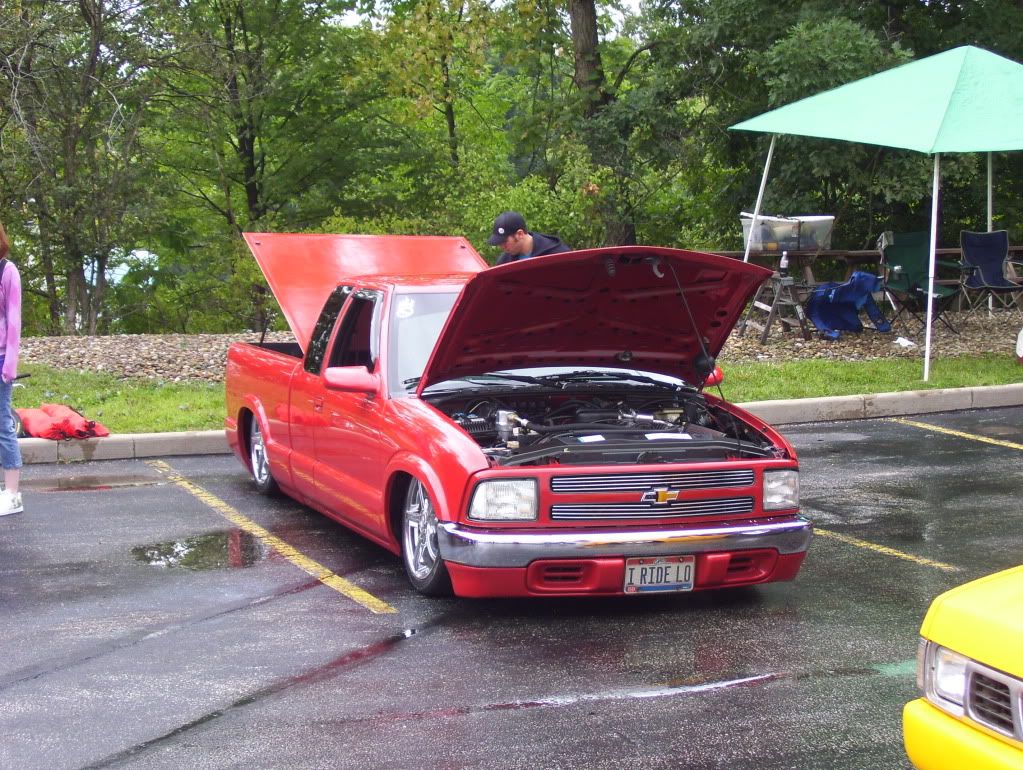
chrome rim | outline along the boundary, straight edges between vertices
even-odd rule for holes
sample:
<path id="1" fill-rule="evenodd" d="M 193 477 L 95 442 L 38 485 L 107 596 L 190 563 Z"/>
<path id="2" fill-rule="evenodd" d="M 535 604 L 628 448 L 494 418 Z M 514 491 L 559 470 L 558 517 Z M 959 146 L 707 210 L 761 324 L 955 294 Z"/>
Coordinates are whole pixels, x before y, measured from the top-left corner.
<path id="1" fill-rule="evenodd" d="M 437 533 L 438 523 L 432 504 L 424 487 L 419 481 L 414 481 L 407 494 L 404 515 L 404 555 L 409 570 L 416 579 L 423 580 L 429 577 L 435 570 L 439 561 L 439 554 Z"/>
<path id="2" fill-rule="evenodd" d="M 269 478 L 269 469 L 266 456 L 265 445 L 257 418 L 253 417 L 250 434 L 250 459 L 252 471 L 255 481 L 260 484 L 264 484 Z"/>

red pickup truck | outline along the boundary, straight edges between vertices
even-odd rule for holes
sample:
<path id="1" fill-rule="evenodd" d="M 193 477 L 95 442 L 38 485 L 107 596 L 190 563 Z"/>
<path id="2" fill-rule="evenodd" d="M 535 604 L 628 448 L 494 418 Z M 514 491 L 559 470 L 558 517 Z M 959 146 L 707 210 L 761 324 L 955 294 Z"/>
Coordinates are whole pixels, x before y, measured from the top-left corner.
<path id="1" fill-rule="evenodd" d="M 298 343 L 232 345 L 226 375 L 226 432 L 230 444 L 264 494 L 282 491 L 400 555 L 411 584 L 424 595 L 503 596 L 647 594 L 731 587 L 795 578 L 811 538 L 811 524 L 799 514 L 798 461 L 793 447 L 767 423 L 702 389 L 721 377 L 714 360 L 751 295 L 771 273 L 757 266 L 710 254 L 656 247 L 609 247 L 529 259 L 489 268 L 465 239 L 454 237 L 245 234 Z"/>

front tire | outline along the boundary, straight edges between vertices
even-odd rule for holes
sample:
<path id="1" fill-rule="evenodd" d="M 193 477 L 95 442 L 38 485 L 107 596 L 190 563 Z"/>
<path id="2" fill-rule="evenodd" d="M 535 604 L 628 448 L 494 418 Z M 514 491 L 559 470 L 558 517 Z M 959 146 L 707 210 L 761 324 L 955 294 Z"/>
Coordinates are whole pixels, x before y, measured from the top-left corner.
<path id="1" fill-rule="evenodd" d="M 266 448 L 258 418 L 253 414 L 250 419 L 249 442 L 249 454 L 250 470 L 257 489 L 260 493 L 266 496 L 273 496 L 279 493 L 279 488 L 272 475 L 266 452 Z"/>
<path id="2" fill-rule="evenodd" d="M 432 502 L 426 489 L 420 481 L 413 479 L 406 494 L 402 522 L 402 556 L 406 572 L 411 583 L 418 592 L 430 596 L 450 595 L 452 589 L 448 572 L 439 552 L 438 539 L 438 522 Z"/>

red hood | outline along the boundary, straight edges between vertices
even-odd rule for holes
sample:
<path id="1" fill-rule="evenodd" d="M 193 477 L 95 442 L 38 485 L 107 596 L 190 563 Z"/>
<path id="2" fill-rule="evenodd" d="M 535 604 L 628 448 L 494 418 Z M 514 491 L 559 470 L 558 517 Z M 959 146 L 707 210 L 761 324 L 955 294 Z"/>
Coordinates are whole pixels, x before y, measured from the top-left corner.
<path id="1" fill-rule="evenodd" d="M 668 374 L 699 386 L 705 379 L 693 362 L 701 354 L 701 337 L 709 354 L 716 357 L 750 298 L 772 272 L 759 266 L 716 255 L 661 247 L 625 246 L 578 251 L 517 261 L 479 272 L 466 284 L 438 341 L 420 382 L 420 392 L 430 384 L 460 376 L 499 370 L 543 366 L 616 367 Z M 680 297 L 680 283 L 686 302 Z"/>
<path id="2" fill-rule="evenodd" d="M 338 285 L 356 276 L 384 275 L 407 276 L 419 279 L 424 275 L 479 272 L 488 266 L 465 238 L 440 236 L 383 236 L 330 234 L 244 233 L 244 238 L 257 261 L 299 345 L 305 351 L 317 320 L 327 298 Z"/>

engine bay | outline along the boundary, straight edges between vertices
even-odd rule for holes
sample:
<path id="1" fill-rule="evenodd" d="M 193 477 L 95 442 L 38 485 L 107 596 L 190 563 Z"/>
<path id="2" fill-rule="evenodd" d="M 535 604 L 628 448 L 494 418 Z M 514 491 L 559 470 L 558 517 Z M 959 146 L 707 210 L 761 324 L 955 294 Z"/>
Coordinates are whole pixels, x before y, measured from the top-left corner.
<path id="1" fill-rule="evenodd" d="M 497 392 L 467 396 L 423 396 L 425 400 L 448 416 L 480 445 L 494 466 L 568 464 L 648 464 L 757 458 L 785 458 L 785 450 L 771 442 L 764 434 L 713 403 L 696 391 L 654 396 L 647 390 L 641 393 L 626 390 L 614 392 L 533 393 Z"/>

